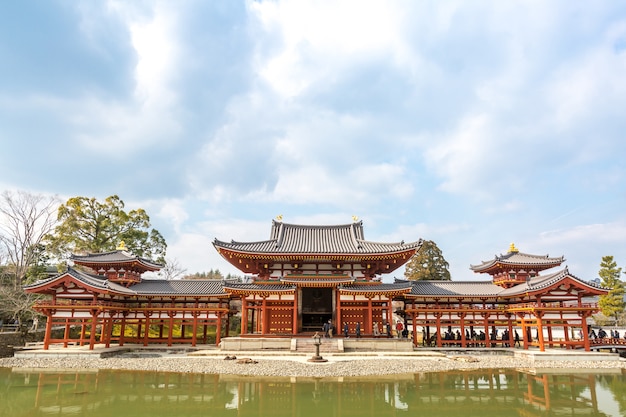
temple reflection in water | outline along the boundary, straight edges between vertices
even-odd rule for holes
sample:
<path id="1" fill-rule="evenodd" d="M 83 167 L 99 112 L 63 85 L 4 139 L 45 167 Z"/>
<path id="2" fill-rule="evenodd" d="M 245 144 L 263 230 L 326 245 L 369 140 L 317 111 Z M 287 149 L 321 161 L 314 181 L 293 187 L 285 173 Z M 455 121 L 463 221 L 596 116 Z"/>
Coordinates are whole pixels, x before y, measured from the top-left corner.
<path id="1" fill-rule="evenodd" d="M 108 371 L 73 373 L 27 372 L 0 370 L 0 415 L 39 416 L 112 416 L 118 415 L 149 416 L 269 416 L 273 417 L 290 416 L 394 416 L 400 414 L 450 416 L 499 416 L 508 415 L 531 416 L 575 415 L 602 416 L 623 415 L 626 411 L 626 377 L 625 373 L 609 374 L 536 374 L 510 370 L 477 370 L 367 378 L 269 378 L 190 374 Z"/>

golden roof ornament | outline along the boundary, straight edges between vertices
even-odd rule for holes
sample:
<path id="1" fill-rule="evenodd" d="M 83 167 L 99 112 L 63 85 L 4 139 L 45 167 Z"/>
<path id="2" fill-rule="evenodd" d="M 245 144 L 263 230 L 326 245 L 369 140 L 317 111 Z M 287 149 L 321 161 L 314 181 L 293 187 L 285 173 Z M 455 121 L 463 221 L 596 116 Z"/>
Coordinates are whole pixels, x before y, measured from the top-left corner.
<path id="1" fill-rule="evenodd" d="M 519 252 L 518 247 L 517 249 L 514 243 L 511 243 L 508 251 L 510 253 L 517 253 Z"/>
<path id="2" fill-rule="evenodd" d="M 358 216 L 354 215 L 352 217 L 352 221 L 356 223 L 358 220 Z"/>
<path id="3" fill-rule="evenodd" d="M 120 242 L 117 247 L 116 250 L 122 250 L 122 251 L 126 250 L 125 242 L 124 241 L 120 241 Z"/>
<path id="4" fill-rule="evenodd" d="M 284 215 L 280 214 L 276 216 L 276 219 L 278 222 L 282 222 L 283 216 Z"/>

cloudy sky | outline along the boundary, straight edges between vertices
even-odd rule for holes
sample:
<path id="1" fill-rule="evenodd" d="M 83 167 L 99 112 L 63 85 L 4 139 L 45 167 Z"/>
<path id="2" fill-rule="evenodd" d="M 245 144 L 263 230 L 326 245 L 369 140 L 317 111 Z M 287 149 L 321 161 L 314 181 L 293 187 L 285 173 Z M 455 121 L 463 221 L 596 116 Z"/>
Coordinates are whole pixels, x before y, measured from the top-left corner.
<path id="1" fill-rule="evenodd" d="M 620 1 L 304 1 L 0 1 L 0 189 L 57 195 L 64 201 L 73 196 L 104 198 L 118 194 L 128 209 L 143 207 L 168 243 L 168 254 L 190 272 L 216 270 L 237 273 L 212 247 L 212 239 L 250 241 L 268 239 L 272 219 L 281 214 L 284 222 L 302 224 L 347 224 L 358 215 L 369 241 L 434 240 L 447 258 L 454 281 L 483 279 L 468 268 L 505 251 L 513 241 L 522 252 L 565 257 L 571 273 L 586 280 L 596 277 L 602 255 L 613 255 L 621 267 L 626 264 L 626 3 Z"/>

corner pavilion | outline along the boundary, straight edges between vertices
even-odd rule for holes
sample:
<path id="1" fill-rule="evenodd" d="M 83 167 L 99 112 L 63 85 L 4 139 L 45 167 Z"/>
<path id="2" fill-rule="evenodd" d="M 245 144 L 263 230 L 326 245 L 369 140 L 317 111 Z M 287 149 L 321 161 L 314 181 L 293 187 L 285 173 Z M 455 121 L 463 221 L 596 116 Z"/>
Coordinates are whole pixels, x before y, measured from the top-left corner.
<path id="1" fill-rule="evenodd" d="M 72 256 L 73 263 L 84 269 L 69 267 L 66 272 L 25 287 L 25 291 L 48 296 L 34 307 L 47 317 L 44 350 L 52 344 L 104 345 L 132 343 L 149 344 L 208 343 L 208 333 L 214 334 L 215 344 L 228 335 L 230 319 L 236 312 L 233 301 L 241 301 L 241 337 L 286 337 L 309 336 L 330 320 L 339 331 L 347 322 L 350 333 L 354 334 L 358 322 L 363 337 L 375 337 L 373 328 L 394 321 L 392 317 L 402 317 L 416 346 L 420 333 L 434 346 L 454 345 L 464 347 L 477 345 L 473 335 L 481 331 L 486 335 L 508 329 L 508 339 L 486 340 L 480 344 L 488 346 L 514 346 L 514 333 L 519 331 L 522 348 L 554 346 L 590 349 L 587 319 L 598 310 L 597 304 L 585 300 L 608 291 L 572 276 L 567 268 L 543 275 L 539 273 L 560 266 L 564 259 L 520 253 L 512 244 L 508 253 L 470 267 L 475 273 L 487 273 L 492 278 L 482 281 L 418 281 L 396 280 L 392 283 L 383 283 L 380 276 L 400 269 L 421 247 L 423 241 L 386 243 L 365 240 L 362 222 L 328 226 L 293 225 L 273 220 L 269 239 L 255 242 L 214 241 L 215 248 L 230 263 L 253 278 L 247 282 L 212 280 L 167 280 L 142 278 L 143 272 L 159 270 L 162 266 L 126 252 L 123 247 L 111 252 Z M 65 329 L 62 337 L 53 338 L 52 328 L 61 326 Z M 442 336 L 457 330 L 458 337 L 453 340 Z M 562 330 L 560 338 L 553 337 L 553 329 Z"/>

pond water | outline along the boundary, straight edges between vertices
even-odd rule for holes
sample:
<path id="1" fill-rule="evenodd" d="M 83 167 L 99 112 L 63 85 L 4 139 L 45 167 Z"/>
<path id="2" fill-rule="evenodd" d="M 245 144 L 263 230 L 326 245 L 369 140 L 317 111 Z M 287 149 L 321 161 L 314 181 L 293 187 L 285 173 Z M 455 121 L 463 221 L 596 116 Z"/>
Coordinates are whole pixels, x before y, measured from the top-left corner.
<path id="1" fill-rule="evenodd" d="M 402 415 L 447 417 L 454 416 L 472 417 L 509 416 L 626 416 L 626 375 L 622 373 L 598 374 L 535 374 L 509 370 L 479 370 L 363 378 L 334 378 L 330 379 L 257 377 L 122 371 L 42 372 L 0 368 L 0 416 L 22 417 L 41 416 L 137 417 L 254 416 L 348 417 L 373 416 L 378 417 Z"/>

